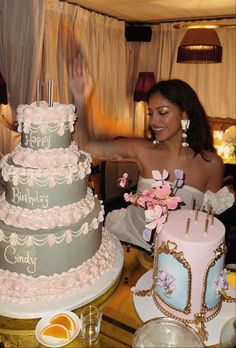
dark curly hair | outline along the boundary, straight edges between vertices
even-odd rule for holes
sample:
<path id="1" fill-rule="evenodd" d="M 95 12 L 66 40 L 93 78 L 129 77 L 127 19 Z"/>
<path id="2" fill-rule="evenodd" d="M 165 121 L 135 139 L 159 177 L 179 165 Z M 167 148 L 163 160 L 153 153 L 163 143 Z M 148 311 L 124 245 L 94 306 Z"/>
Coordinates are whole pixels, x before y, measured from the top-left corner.
<path id="1" fill-rule="evenodd" d="M 172 103 L 178 106 L 180 110 L 186 112 L 190 120 L 190 124 L 189 128 L 187 132 L 187 137 L 189 145 L 196 155 L 201 154 L 204 158 L 204 151 L 215 151 L 213 144 L 213 138 L 209 123 L 208 122 L 206 113 L 196 93 L 189 84 L 181 80 L 177 79 L 173 79 L 169 80 L 164 80 L 160 81 L 153 86 L 149 91 L 147 97 L 147 101 L 149 101 L 150 97 L 159 92 L 163 97 L 167 99 Z"/>

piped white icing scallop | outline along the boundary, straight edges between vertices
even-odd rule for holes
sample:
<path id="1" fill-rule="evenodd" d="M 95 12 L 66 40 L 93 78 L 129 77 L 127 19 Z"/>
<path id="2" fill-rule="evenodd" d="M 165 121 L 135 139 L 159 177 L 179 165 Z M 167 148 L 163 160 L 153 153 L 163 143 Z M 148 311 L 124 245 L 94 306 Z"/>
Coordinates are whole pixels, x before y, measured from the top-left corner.
<path id="1" fill-rule="evenodd" d="M 53 168 L 71 166 L 76 165 L 79 161 L 80 157 L 80 153 L 77 145 L 73 141 L 69 148 L 49 149 L 48 150 L 44 149 L 34 150 L 30 148 L 25 148 L 18 144 L 13 152 L 12 151 L 11 157 L 14 164 L 27 168 Z"/>
<path id="2" fill-rule="evenodd" d="M 48 185 L 53 188 L 57 184 L 63 184 L 69 182 L 76 181 L 83 178 L 91 172 L 90 163 L 91 165 L 91 156 L 87 153 L 80 150 L 80 155 L 84 155 L 84 160 L 76 163 L 69 166 L 53 167 L 53 165 L 48 168 L 41 167 L 39 162 L 34 164 L 39 166 L 36 168 L 30 168 L 22 166 L 16 166 L 13 164 L 11 164 L 11 154 L 8 154 L 1 159 L 0 164 L 0 169 L 2 169 L 2 175 L 5 181 L 12 181 L 16 187 L 18 183 L 32 185 L 34 183 L 42 187 Z M 33 150 L 38 153 L 39 150 Z M 29 159 L 30 162 L 33 159 Z M 36 159 L 37 162 L 37 156 Z M 42 160 L 41 163 L 42 166 Z"/>
<path id="3" fill-rule="evenodd" d="M 17 109 L 17 119 L 18 123 L 23 123 L 27 126 L 31 124 L 43 124 L 54 123 L 58 124 L 66 122 L 74 122 L 76 119 L 75 110 L 75 106 L 71 104 L 62 104 L 54 102 L 51 108 L 46 101 L 40 101 L 38 107 L 35 102 L 29 105 L 23 104 L 19 105 Z"/>
<path id="4" fill-rule="evenodd" d="M 16 245 L 29 247 L 33 245 L 38 247 L 42 247 L 47 244 L 51 247 L 58 245 L 64 242 L 68 244 L 72 242 L 74 238 L 77 238 L 83 234 L 87 234 L 90 230 L 98 228 L 100 222 L 104 221 L 104 209 L 102 206 L 98 217 L 94 217 L 90 224 L 86 222 L 77 230 L 75 231 L 68 228 L 59 236 L 53 232 L 49 234 L 45 234 L 45 236 L 38 237 L 34 235 L 26 235 L 25 237 L 21 237 L 21 235 L 14 232 L 9 234 L 10 233 L 4 233 L 4 231 L 0 229 L 0 240 L 12 246 L 18 246 Z"/>

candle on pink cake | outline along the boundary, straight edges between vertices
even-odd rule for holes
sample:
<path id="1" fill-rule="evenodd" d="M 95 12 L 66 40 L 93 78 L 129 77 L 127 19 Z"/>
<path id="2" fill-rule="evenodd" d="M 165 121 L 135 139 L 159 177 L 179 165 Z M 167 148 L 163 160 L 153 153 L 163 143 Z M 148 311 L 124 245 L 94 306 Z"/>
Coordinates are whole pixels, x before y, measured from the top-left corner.
<path id="1" fill-rule="evenodd" d="M 188 235 L 189 234 L 190 222 L 191 221 L 189 217 L 186 222 L 186 226 L 185 235 Z"/>

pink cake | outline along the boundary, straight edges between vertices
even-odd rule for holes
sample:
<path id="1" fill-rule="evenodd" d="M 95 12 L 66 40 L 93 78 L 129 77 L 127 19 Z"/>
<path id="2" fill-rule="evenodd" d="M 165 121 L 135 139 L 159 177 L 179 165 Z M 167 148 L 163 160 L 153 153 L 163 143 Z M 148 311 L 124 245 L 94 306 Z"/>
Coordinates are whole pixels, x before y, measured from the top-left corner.
<path id="1" fill-rule="evenodd" d="M 205 213 L 184 209 L 170 212 L 167 221 L 158 235 L 155 242 L 153 270 L 153 297 L 157 306 L 165 315 L 182 321 L 186 323 L 193 323 L 204 322 L 213 318 L 221 310 L 222 299 L 220 295 L 220 284 L 223 278 L 224 261 L 226 252 L 225 239 L 225 229 L 223 224 L 216 218 Z"/>

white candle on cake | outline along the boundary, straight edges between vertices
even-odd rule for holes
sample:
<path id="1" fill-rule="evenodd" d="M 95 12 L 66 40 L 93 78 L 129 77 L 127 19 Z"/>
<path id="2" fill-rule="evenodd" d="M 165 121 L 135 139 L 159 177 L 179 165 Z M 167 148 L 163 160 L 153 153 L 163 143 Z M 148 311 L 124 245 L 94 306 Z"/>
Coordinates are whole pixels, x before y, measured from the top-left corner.
<path id="1" fill-rule="evenodd" d="M 53 105 L 53 80 L 49 80 L 48 83 L 48 103 L 49 107 L 52 107 Z"/>
<path id="2" fill-rule="evenodd" d="M 39 107 L 40 97 L 40 82 L 38 79 L 36 82 L 36 106 Z"/>

